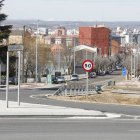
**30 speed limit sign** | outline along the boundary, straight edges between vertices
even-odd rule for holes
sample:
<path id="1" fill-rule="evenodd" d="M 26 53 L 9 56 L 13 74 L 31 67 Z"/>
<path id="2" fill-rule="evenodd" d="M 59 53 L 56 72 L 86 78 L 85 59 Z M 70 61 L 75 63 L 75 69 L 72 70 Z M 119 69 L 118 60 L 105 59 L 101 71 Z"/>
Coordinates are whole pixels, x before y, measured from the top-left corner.
<path id="1" fill-rule="evenodd" d="M 94 66 L 93 62 L 90 60 L 85 60 L 82 64 L 82 68 L 87 72 L 93 71 L 91 70 L 95 67 Z"/>

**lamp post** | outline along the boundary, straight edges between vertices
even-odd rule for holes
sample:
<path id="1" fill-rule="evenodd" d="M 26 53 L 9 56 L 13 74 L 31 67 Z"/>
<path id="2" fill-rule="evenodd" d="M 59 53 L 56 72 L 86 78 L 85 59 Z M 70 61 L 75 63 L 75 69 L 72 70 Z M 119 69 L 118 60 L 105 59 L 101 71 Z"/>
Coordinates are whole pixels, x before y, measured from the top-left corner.
<path id="1" fill-rule="evenodd" d="M 60 44 L 58 47 L 58 71 L 60 72 L 61 67 L 60 56 Z"/>
<path id="2" fill-rule="evenodd" d="M 36 63 L 35 76 L 35 81 L 37 84 L 38 80 L 38 20 L 37 23 L 37 27 L 36 40 Z"/>
<path id="3" fill-rule="evenodd" d="M 75 36 L 74 39 L 74 75 L 75 73 L 75 45 L 76 47 L 75 42 Z"/>

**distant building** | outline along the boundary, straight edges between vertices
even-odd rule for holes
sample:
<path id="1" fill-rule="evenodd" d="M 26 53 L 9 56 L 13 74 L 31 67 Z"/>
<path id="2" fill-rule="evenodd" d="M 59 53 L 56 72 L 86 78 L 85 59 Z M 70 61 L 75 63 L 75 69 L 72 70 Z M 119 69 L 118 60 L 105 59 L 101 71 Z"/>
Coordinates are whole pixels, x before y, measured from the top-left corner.
<path id="1" fill-rule="evenodd" d="M 65 27 L 62 26 L 58 27 L 55 31 L 55 35 L 60 36 L 65 36 L 67 33 L 67 31 Z"/>
<path id="2" fill-rule="evenodd" d="M 119 42 L 115 40 L 111 40 L 111 56 L 113 56 L 119 53 L 120 51 L 120 43 Z"/>
<path id="3" fill-rule="evenodd" d="M 23 35 L 23 30 L 19 30 L 17 29 L 15 30 L 11 30 L 11 33 L 10 33 L 8 41 L 9 41 L 9 44 L 22 44 L 23 42 L 23 37 L 22 39 Z"/>
<path id="4" fill-rule="evenodd" d="M 110 49 L 111 41 L 110 43 L 111 36 L 110 32 L 111 33 L 110 29 L 107 28 L 103 26 L 96 26 L 94 27 L 80 27 L 79 30 L 79 43 L 80 45 L 84 44 L 82 45 L 87 45 L 93 47 L 97 47 L 98 49 L 98 54 L 101 54 L 103 56 L 107 56 L 111 55 Z"/>
<path id="5" fill-rule="evenodd" d="M 133 37 L 133 42 L 136 44 L 140 44 L 140 34 L 138 33 L 139 34 L 134 34 Z"/>

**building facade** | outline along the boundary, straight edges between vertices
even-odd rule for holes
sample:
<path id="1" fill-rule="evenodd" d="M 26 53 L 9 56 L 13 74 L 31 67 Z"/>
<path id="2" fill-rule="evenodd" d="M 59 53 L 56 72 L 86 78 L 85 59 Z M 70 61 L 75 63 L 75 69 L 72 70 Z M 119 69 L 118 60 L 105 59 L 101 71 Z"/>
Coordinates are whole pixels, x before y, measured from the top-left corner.
<path id="1" fill-rule="evenodd" d="M 84 44 L 82 45 L 87 45 L 89 46 L 98 48 L 98 54 L 99 54 L 103 56 L 107 56 L 111 55 L 111 50 L 110 45 L 111 47 L 111 40 L 110 42 L 111 37 L 111 33 L 110 29 L 107 28 L 102 26 L 96 26 L 94 27 L 80 27 L 79 30 L 79 43 L 80 45 Z"/>

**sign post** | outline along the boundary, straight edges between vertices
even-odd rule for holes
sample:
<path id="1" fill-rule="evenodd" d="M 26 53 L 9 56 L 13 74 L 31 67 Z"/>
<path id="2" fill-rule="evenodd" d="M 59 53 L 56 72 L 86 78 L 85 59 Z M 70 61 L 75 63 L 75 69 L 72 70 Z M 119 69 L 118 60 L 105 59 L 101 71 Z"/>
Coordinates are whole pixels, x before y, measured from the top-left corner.
<path id="1" fill-rule="evenodd" d="M 21 63 L 21 51 L 23 51 L 23 45 L 10 45 L 8 46 L 7 57 L 7 67 L 6 82 L 6 105 L 8 109 L 9 106 L 8 101 L 9 87 L 9 52 L 16 51 L 18 51 L 18 96 L 17 100 L 18 102 L 18 106 L 20 106 L 20 93 L 19 95 L 20 87 L 20 77 Z"/>
<path id="2" fill-rule="evenodd" d="M 92 70 L 94 67 L 94 65 L 92 61 L 90 60 L 85 60 L 84 62 L 83 60 L 82 67 L 86 72 L 86 78 L 87 76 L 86 85 L 86 89 L 88 95 L 88 72 L 92 71 Z"/>
<path id="3" fill-rule="evenodd" d="M 123 68 L 122 69 L 122 76 L 126 76 L 127 75 L 127 71 L 125 67 Z"/>
<path id="4" fill-rule="evenodd" d="M 124 66 L 124 68 L 122 68 L 122 76 L 126 77 L 126 81 L 127 79 L 127 70 Z"/>

